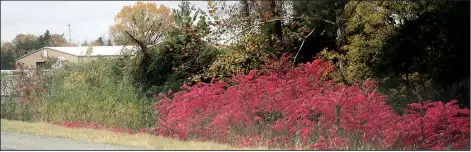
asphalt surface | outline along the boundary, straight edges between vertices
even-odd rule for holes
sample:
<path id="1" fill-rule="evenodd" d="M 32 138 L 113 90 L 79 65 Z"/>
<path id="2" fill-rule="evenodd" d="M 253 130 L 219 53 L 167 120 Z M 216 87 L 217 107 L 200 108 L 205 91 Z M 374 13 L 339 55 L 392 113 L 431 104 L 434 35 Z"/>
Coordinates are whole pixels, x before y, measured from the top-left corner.
<path id="1" fill-rule="evenodd" d="M 1 131 L 1 150 L 146 150 L 132 147 L 105 144 L 101 144 L 76 140 L 65 138 L 43 136 L 24 134 L 19 133 L 5 132 Z"/>

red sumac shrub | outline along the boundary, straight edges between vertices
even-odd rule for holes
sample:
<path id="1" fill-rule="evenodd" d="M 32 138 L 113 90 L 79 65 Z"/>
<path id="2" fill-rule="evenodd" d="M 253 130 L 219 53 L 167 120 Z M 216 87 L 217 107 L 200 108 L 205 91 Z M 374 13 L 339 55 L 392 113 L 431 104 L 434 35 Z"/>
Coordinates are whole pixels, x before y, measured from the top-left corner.
<path id="1" fill-rule="evenodd" d="M 455 100 L 447 103 L 437 102 L 426 102 L 422 104 L 419 103 L 409 104 L 410 108 L 405 110 L 409 113 L 403 116 L 403 125 L 401 125 L 404 129 L 403 141 L 405 145 L 418 145 L 418 148 L 436 150 L 444 150 L 449 149 L 462 150 L 469 147 L 470 129 L 470 120 L 469 116 L 470 112 L 468 109 L 460 109 Z"/>
<path id="2" fill-rule="evenodd" d="M 452 102 L 445 104 L 441 102 L 434 102 L 423 105 L 412 104 L 411 107 L 419 108 L 420 112 L 411 110 L 410 114 L 402 116 L 395 114 L 392 107 L 386 104 L 387 97 L 375 91 L 376 82 L 368 80 L 361 84 L 356 84 L 349 86 L 334 83 L 331 74 L 335 68 L 332 63 L 319 59 L 293 68 L 289 62 L 290 56 L 285 54 L 277 61 L 272 61 L 261 71 L 252 70 L 248 75 L 237 75 L 232 78 L 233 85 L 230 86 L 224 82 L 199 83 L 192 86 L 183 86 L 184 91 L 178 92 L 165 97 L 154 106 L 159 114 L 156 134 L 181 139 L 191 139 L 214 140 L 227 143 L 234 142 L 243 146 L 268 145 L 282 148 L 341 149 L 412 149 L 416 148 L 431 149 L 444 149 L 450 146 L 454 149 L 461 149 L 469 143 L 469 109 L 460 109 Z"/>

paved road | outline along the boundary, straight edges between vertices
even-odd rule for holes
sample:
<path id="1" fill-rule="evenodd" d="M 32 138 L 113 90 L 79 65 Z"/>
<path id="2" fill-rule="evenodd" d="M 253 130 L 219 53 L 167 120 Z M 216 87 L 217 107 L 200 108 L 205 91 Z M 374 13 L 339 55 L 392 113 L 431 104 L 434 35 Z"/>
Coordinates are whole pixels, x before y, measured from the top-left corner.
<path id="1" fill-rule="evenodd" d="M 95 143 L 69 139 L 67 138 L 62 138 L 42 136 L 25 134 L 15 133 L 9 132 L 5 132 L 1 131 L 1 150 L 144 150 L 146 149 L 141 149 L 130 147 L 121 146 Z"/>

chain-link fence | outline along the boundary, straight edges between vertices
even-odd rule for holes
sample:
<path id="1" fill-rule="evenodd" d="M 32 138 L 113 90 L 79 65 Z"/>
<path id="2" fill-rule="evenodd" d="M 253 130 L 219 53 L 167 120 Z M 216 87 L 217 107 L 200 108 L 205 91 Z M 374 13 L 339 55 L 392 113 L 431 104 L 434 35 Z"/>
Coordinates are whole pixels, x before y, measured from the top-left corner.
<path id="1" fill-rule="evenodd" d="M 18 87 L 18 86 L 22 81 L 26 81 L 25 77 L 21 77 L 22 72 L 30 77 L 32 77 L 29 75 L 33 74 L 32 71 L 11 70 L 10 70 L 1 70 L 1 86 L 0 90 L 2 99 L 5 98 L 17 98 L 21 96 L 21 91 Z M 50 90 L 50 81 L 47 81 L 48 85 L 44 85 L 46 86 L 48 91 Z M 49 74 L 48 71 L 50 70 L 41 70 L 42 74 Z"/>

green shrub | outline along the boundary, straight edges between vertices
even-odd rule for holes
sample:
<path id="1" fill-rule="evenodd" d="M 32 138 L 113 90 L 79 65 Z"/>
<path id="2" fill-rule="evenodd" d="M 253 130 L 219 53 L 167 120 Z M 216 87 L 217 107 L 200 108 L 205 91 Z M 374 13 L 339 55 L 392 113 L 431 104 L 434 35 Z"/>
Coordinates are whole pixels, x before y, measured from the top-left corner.
<path id="1" fill-rule="evenodd" d="M 20 116 L 21 111 L 19 110 L 24 109 L 19 107 L 20 105 L 21 104 L 17 102 L 11 98 L 8 98 L 2 97 L 1 106 L 0 105 L 1 111 L 1 118 L 4 119 L 15 120 L 19 120 L 21 115 Z"/>
<path id="2" fill-rule="evenodd" d="M 257 69 L 261 67 L 264 63 L 265 58 L 269 56 L 269 53 L 266 42 L 264 41 L 264 37 L 255 35 L 249 35 L 245 36 L 242 43 L 231 46 L 226 50 L 221 51 L 222 53 L 217 56 L 215 60 L 210 66 L 210 67 L 203 76 L 210 77 L 214 76 L 218 79 L 226 78 L 231 76 L 234 74 L 246 74 L 252 69 Z"/>
<path id="3" fill-rule="evenodd" d="M 43 103 L 39 102 L 32 103 L 25 103 L 19 102 L 14 98 L 2 98 L 1 105 L 1 119 L 15 120 L 28 121 L 37 121 L 41 119 L 42 113 L 40 112 L 44 112 L 44 108 Z"/>
<path id="4" fill-rule="evenodd" d="M 155 113 L 152 108 L 153 103 L 150 99 L 142 98 L 138 98 L 137 91 L 132 85 L 126 74 L 124 64 L 120 63 L 122 60 L 102 58 L 94 61 L 79 63 L 72 63 L 62 68 L 51 71 L 51 80 L 50 95 L 41 99 L 47 111 L 43 113 L 39 119 L 59 122 L 68 121 L 81 121 L 97 123 L 110 126 L 129 128 L 141 128 L 151 126 L 155 119 Z"/>

